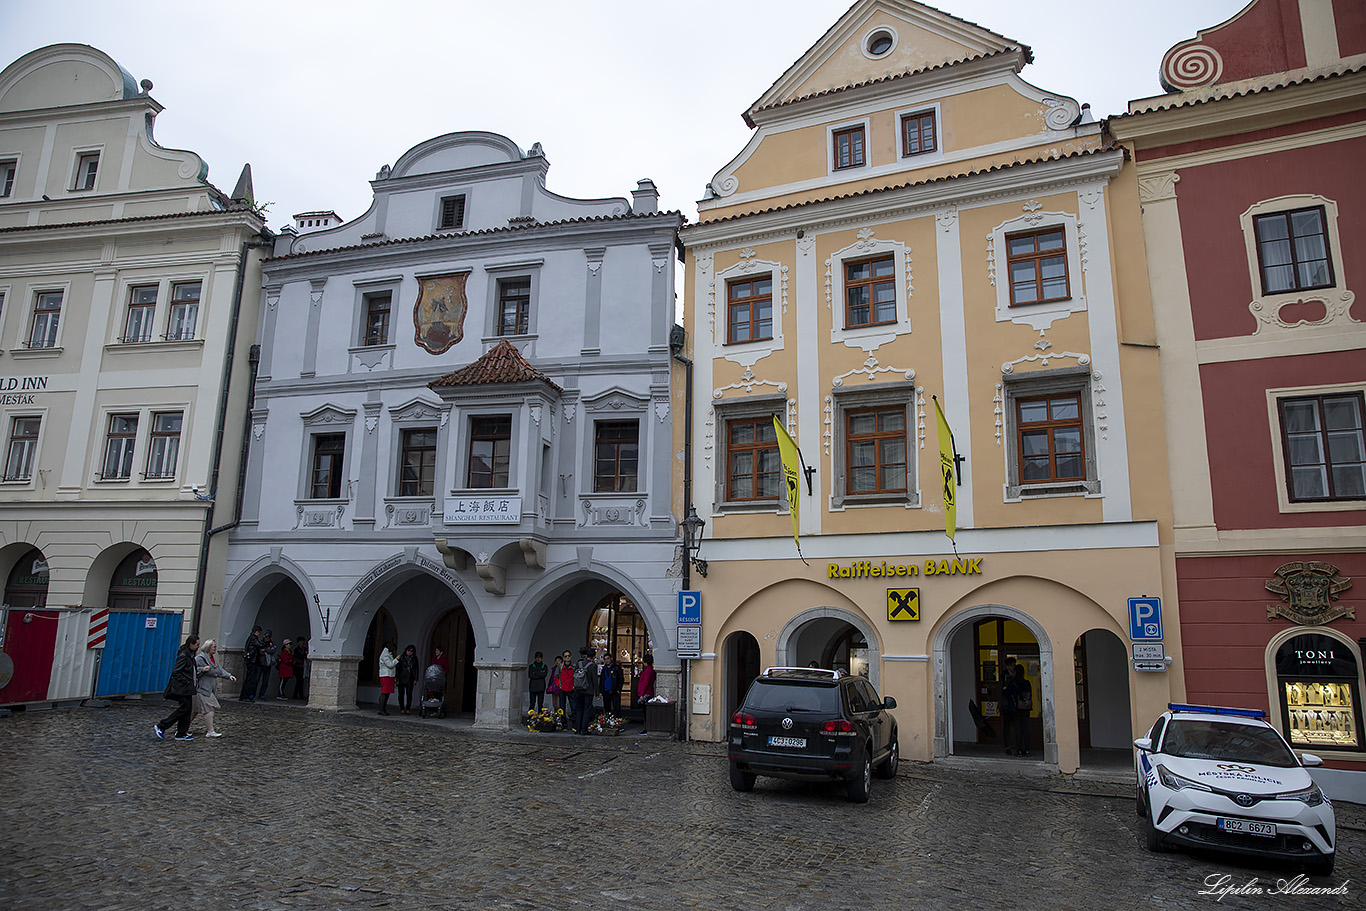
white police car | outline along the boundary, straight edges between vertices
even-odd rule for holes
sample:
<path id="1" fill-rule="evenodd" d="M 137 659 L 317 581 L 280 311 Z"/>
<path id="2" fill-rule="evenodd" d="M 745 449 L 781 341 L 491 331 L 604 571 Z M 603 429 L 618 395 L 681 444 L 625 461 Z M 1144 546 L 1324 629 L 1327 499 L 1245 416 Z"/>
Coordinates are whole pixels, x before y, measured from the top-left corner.
<path id="1" fill-rule="evenodd" d="M 1320 757 L 1305 753 L 1298 758 L 1280 734 L 1266 722 L 1262 711 L 1172 704 L 1153 725 L 1147 736 L 1136 739 L 1137 814 L 1146 819 L 1148 849 L 1159 852 L 1171 846 L 1206 848 L 1301 862 L 1312 873 L 1327 875 L 1333 871 L 1336 843 L 1335 816 L 1331 803 L 1305 769 L 1322 765 Z"/>

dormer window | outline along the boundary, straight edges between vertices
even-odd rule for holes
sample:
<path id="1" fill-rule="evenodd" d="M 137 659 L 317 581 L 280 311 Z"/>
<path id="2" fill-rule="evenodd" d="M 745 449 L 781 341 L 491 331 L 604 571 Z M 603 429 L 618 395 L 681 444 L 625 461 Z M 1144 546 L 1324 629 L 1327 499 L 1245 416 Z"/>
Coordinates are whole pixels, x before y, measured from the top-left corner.
<path id="1" fill-rule="evenodd" d="M 457 229 L 463 227 L 465 211 L 465 195 L 442 197 L 440 209 L 438 227 L 442 229 Z"/>
<path id="2" fill-rule="evenodd" d="M 73 190 L 90 190 L 95 187 L 99 164 L 100 156 L 98 152 L 81 153 L 78 157 L 75 178 L 73 184 Z"/>
<path id="3" fill-rule="evenodd" d="M 862 167 L 865 163 L 865 131 L 862 125 L 833 131 L 834 155 L 834 166 L 836 170 Z"/>

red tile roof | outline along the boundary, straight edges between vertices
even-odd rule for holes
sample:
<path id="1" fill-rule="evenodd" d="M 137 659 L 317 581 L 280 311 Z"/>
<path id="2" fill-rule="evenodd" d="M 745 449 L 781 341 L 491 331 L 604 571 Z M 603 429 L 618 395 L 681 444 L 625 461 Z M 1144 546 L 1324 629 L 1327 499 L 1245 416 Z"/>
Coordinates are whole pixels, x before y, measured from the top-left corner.
<path id="1" fill-rule="evenodd" d="M 444 388 L 462 386 L 508 384 L 538 381 L 545 383 L 557 392 L 563 392 L 562 388 L 528 363 L 517 348 L 507 340 L 503 340 L 475 361 L 468 365 L 429 383 L 429 388 Z"/>
<path id="2" fill-rule="evenodd" d="M 955 66 L 968 62 L 987 59 L 1019 51 L 1024 54 L 1026 63 L 1032 62 L 1032 51 L 1025 45 L 1015 44 L 1002 50 L 972 55 L 915 70 L 883 76 L 863 82 L 833 88 L 783 101 L 779 101 L 760 107 L 752 107 L 743 115 L 746 122 L 751 128 L 756 125 L 751 115 L 775 109 L 870 86 L 914 77 Z"/>
<path id="3" fill-rule="evenodd" d="M 1139 99 L 1132 103 L 1151 102 L 1142 108 L 1110 116 L 1106 122 L 1124 119 L 1158 111 L 1175 109 L 1235 98 L 1255 95 L 1278 89 L 1347 77 L 1366 71 L 1366 64 L 1340 65 L 1328 72 L 1318 72 L 1293 76 L 1285 74 L 1263 80 L 1248 80 L 1242 84 L 1236 83 L 1226 86 L 1219 83 L 1146 99 Z"/>
<path id="4" fill-rule="evenodd" d="M 1117 142 L 1109 145 L 999 164 L 985 168 L 944 175 L 928 179 L 883 187 L 871 188 L 856 192 L 791 203 L 766 209 L 738 213 L 713 219 L 702 219 L 695 225 L 685 225 L 681 233 L 686 237 L 690 229 L 706 227 L 759 215 L 777 213 L 825 203 L 863 197 L 993 173 L 1015 168 L 1113 151 L 1123 151 L 1127 157 L 1128 151 Z"/>
<path id="5" fill-rule="evenodd" d="M 267 258 L 263 262 L 270 263 L 285 260 L 353 250 L 370 249 L 386 246 L 416 243 L 438 239 L 474 237 L 568 225 L 627 220 L 641 220 L 658 218 L 665 216 L 677 219 L 681 225 L 688 221 L 677 209 L 664 212 L 648 213 L 628 213 L 620 215 L 591 216 L 547 222 L 539 222 L 476 230 L 448 231 L 416 237 L 388 239 L 374 242 L 291 253 Z M 313 239 L 317 235 L 302 235 Z"/>
<path id="6" fill-rule="evenodd" d="M 27 231 L 54 230 L 166 220 L 177 220 L 229 216 L 251 211 L 242 207 L 241 209 L 214 209 L 172 213 L 75 222 L 57 222 L 32 225 L 23 225 L 0 228 L 0 233 L 11 233 Z"/>

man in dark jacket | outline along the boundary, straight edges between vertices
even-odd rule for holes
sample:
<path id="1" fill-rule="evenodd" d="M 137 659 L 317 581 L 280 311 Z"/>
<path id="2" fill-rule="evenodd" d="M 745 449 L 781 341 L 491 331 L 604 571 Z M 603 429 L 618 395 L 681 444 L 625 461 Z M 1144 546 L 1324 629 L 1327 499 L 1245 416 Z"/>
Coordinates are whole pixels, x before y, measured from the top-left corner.
<path id="1" fill-rule="evenodd" d="M 602 694 L 605 714 L 620 716 L 621 712 L 621 694 L 624 676 L 622 668 L 614 654 L 609 655 L 607 661 L 600 669 L 600 690 Z"/>
<path id="2" fill-rule="evenodd" d="M 189 732 L 189 725 L 193 714 L 192 699 L 196 691 L 196 678 L 195 657 L 200 641 L 197 635 L 191 634 L 179 650 L 164 694 L 165 698 L 176 702 L 177 706 L 169 716 L 154 725 L 155 737 L 163 740 L 166 732 L 174 722 L 176 726 L 175 741 L 190 741 L 194 738 Z"/>
<path id="3" fill-rule="evenodd" d="M 528 668 L 528 682 L 530 694 L 530 700 L 529 710 L 543 710 L 549 670 L 543 659 L 542 651 L 536 651 L 533 662 Z"/>
<path id="4" fill-rule="evenodd" d="M 573 699 L 574 717 L 574 730 L 579 734 L 588 734 L 595 693 L 598 689 L 598 673 L 595 658 L 595 649 L 584 647 L 580 649 L 580 656 L 575 666 Z"/>
<path id="5" fill-rule="evenodd" d="M 242 689 L 239 695 L 239 701 L 249 702 L 254 700 L 257 692 L 260 676 L 259 660 L 261 653 L 262 640 L 261 636 L 262 626 L 255 625 L 246 643 L 243 656 L 244 662 L 244 669 Z"/>

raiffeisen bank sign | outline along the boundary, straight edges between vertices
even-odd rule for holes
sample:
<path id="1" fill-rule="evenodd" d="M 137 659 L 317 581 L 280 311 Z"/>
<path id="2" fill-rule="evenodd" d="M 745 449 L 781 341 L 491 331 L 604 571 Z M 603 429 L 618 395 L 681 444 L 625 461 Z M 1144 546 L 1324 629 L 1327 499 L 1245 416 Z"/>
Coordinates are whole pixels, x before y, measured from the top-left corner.
<path id="1" fill-rule="evenodd" d="M 849 564 L 827 563 L 828 579 L 844 579 L 910 577 L 941 575 L 982 575 L 983 557 L 927 560 L 922 565 L 917 563 L 891 563 L 884 561 L 859 560 Z"/>

